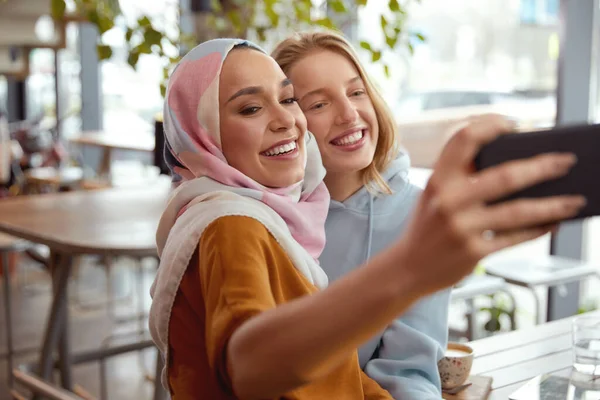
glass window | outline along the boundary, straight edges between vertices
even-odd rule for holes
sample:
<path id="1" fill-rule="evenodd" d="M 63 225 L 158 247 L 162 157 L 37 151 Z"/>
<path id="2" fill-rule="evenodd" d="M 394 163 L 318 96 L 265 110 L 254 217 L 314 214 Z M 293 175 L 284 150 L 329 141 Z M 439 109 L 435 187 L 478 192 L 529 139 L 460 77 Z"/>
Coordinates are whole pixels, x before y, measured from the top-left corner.
<path id="1" fill-rule="evenodd" d="M 0 110 L 5 111 L 7 110 L 7 83 L 6 78 L 2 75 L 0 75 Z"/>
<path id="2" fill-rule="evenodd" d="M 391 78 L 385 78 L 381 65 L 371 63 L 368 53 L 358 50 L 368 71 L 378 84 L 395 115 L 400 128 L 400 141 L 410 154 L 413 166 L 413 177 L 421 177 L 423 170 L 431 167 L 451 134 L 456 120 L 472 115 L 493 112 L 503 114 L 517 121 L 522 130 L 554 125 L 556 110 L 557 63 L 559 47 L 557 0 L 430 0 L 421 2 L 412 2 L 409 7 L 407 31 L 424 34 L 426 42 L 413 42 L 414 52 L 411 56 L 407 49 L 384 52 L 383 59 L 391 68 Z M 527 258 L 549 254 L 550 235 L 538 239 L 497 253 L 489 258 Z M 379 31 L 379 16 L 386 6 L 386 2 L 372 2 L 359 15 L 358 37 L 379 41 L 371 32 Z M 519 298 L 519 304 L 528 304 L 528 298 Z"/>
<path id="3" fill-rule="evenodd" d="M 61 132 L 64 136 L 68 136 L 78 131 L 80 126 L 80 118 L 81 100 L 80 96 L 81 88 L 79 75 L 80 65 L 77 43 L 78 28 L 76 24 L 68 24 L 66 28 L 66 48 L 58 50 L 59 70 L 59 101 L 60 105 L 58 118 L 61 122 Z M 55 71 L 55 52 L 51 49 L 33 49 L 30 54 L 30 74 L 26 82 L 27 92 L 26 98 L 27 115 L 29 119 L 43 118 L 45 126 L 54 126 L 56 122 L 56 92 L 54 75 Z"/>
<path id="4" fill-rule="evenodd" d="M 141 55 L 135 71 L 127 62 L 128 55 L 124 38 L 124 33 L 126 29 L 126 23 L 131 23 L 143 14 L 149 16 L 153 24 L 160 26 L 166 26 L 177 23 L 177 2 L 166 0 L 128 0 L 119 2 L 125 19 L 117 21 L 115 28 L 105 34 L 104 40 L 113 47 L 113 58 L 101 62 L 103 103 L 104 111 L 103 128 L 108 131 L 123 131 L 124 127 L 131 132 L 145 132 L 153 130 L 153 117 L 162 110 L 163 100 L 160 93 L 160 84 L 163 74 L 161 59 L 151 55 Z"/>
<path id="5" fill-rule="evenodd" d="M 558 47 L 557 2 L 549 0 L 491 0 L 483 2 L 479 0 L 429 0 L 425 2 L 412 2 L 409 7 L 407 32 L 423 33 L 427 40 L 423 43 L 413 42 L 414 54 L 409 54 L 407 47 L 398 51 L 384 51 L 383 58 L 391 68 L 391 78 L 385 78 L 381 65 L 372 63 L 367 52 L 359 51 L 371 76 L 375 79 L 395 114 L 401 129 L 402 142 L 412 155 L 413 164 L 420 167 L 431 167 L 446 140 L 453 120 L 474 114 L 494 112 L 506 115 L 517 121 L 523 130 L 551 126 L 555 120 Z M 370 33 L 380 30 L 379 15 L 386 9 L 386 2 L 369 2 L 367 7 L 359 12 L 358 38 L 368 38 L 381 47 L 383 39 Z"/>
<path id="6" fill-rule="evenodd" d="M 596 245 L 600 240 L 600 217 L 596 217 L 588 220 L 585 225 L 585 239 L 584 256 L 587 261 L 600 268 L 600 246 Z M 581 305 L 583 309 L 600 308 L 600 283 L 594 279 L 586 283 L 582 292 L 581 299 Z M 600 123 L 600 54 L 596 54 L 593 69 L 595 73 L 593 81 L 596 85 L 592 93 L 595 97 L 593 113 L 593 118 L 596 123 Z M 595 29 L 597 38 L 600 37 L 600 23 L 597 19 Z M 599 11 L 600 15 L 600 3 L 598 3 Z"/>

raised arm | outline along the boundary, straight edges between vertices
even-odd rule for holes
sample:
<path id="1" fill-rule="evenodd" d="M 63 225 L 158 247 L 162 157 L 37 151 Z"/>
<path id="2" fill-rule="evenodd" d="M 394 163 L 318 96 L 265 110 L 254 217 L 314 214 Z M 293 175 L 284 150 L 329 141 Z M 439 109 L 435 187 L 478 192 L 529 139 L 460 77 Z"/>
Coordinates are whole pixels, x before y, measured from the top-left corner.
<path id="1" fill-rule="evenodd" d="M 277 397 L 295 388 L 325 376 L 349 356 L 362 342 L 383 329 L 421 297 L 452 285 L 468 274 L 482 257 L 501 249 L 546 234 L 552 227 L 538 227 L 575 215 L 585 202 L 579 197 L 568 197 L 513 201 L 492 206 L 485 205 L 490 201 L 541 181 L 565 175 L 576 160 L 570 155 L 546 155 L 527 160 L 515 161 L 475 174 L 472 169 L 473 160 L 481 146 L 512 127 L 506 120 L 497 116 L 488 116 L 474 120 L 454 136 L 444 150 L 427 187 L 420 199 L 408 228 L 401 240 L 371 260 L 368 264 L 339 279 L 322 292 L 307 296 L 255 315 L 240 325 L 233 333 L 227 345 L 227 370 L 235 393 L 242 399 L 260 399 Z M 483 235 L 487 230 L 495 232 L 495 236 Z"/>

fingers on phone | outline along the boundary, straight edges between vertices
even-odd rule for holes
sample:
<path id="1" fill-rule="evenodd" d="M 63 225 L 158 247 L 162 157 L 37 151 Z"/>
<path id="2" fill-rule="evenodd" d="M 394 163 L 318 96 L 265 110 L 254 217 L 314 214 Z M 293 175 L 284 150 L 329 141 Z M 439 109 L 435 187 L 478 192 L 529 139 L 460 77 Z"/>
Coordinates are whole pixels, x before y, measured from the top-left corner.
<path id="1" fill-rule="evenodd" d="M 477 193 L 475 195 L 483 201 L 491 201 L 496 200 L 545 181 L 556 179 L 566 175 L 573 167 L 577 161 L 576 156 L 570 153 L 551 153 L 537 156 L 527 159 L 507 162 L 503 164 L 483 170 L 476 175 L 478 183 L 474 189 Z"/>
<path id="2" fill-rule="evenodd" d="M 577 215 L 586 204 L 586 199 L 582 196 L 557 196 L 553 197 L 536 199 L 522 199 L 505 202 L 488 208 L 488 219 L 487 223 L 483 228 L 495 231 L 504 231 L 528 228 L 528 227 L 545 225 L 571 218 Z"/>

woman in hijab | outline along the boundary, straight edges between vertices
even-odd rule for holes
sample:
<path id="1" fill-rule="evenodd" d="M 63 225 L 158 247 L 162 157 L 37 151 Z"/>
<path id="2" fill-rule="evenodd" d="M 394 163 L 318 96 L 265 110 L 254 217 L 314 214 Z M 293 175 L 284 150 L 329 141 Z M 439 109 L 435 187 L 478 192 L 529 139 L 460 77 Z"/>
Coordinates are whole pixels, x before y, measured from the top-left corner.
<path id="1" fill-rule="evenodd" d="M 153 299 L 150 315 L 150 333 L 166 361 L 162 379 L 175 399 L 391 399 L 391 395 L 361 371 L 356 349 L 420 298 L 456 282 L 469 273 L 480 258 L 499 248 L 543 234 L 549 228 L 534 228 L 497 242 L 483 242 L 481 233 L 492 228 L 493 212 L 481 207 L 483 202 L 566 172 L 572 164 L 571 156 L 555 156 L 543 165 L 525 161 L 507 167 L 522 170 L 518 181 L 497 188 L 498 172 L 480 176 L 483 187 L 495 187 L 494 195 L 481 189 L 474 193 L 457 189 L 470 158 L 461 150 L 459 160 L 453 157 L 466 143 L 450 144 L 440 171 L 451 174 L 447 188 L 442 178 L 434 193 L 425 193 L 421 208 L 404 237 L 352 272 L 327 287 L 327 278 L 317 261 L 324 246 L 324 225 L 330 197 L 323 183 L 324 171 L 315 141 L 307 130 L 307 122 L 296 101 L 292 84 L 272 58 L 251 42 L 234 39 L 218 39 L 201 44 L 184 57 L 170 78 L 164 109 L 167 161 L 178 182 L 156 231 L 161 265 L 151 291 Z M 530 217 L 532 223 L 556 221 L 577 212 L 578 199 L 571 199 L 571 207 L 547 207 Z M 509 129 L 503 124 L 476 129 L 465 139 L 473 152 L 483 142 Z M 454 218 L 465 217 L 464 210 L 478 211 L 478 225 L 457 233 Z M 450 206 L 456 202 L 461 205 L 460 211 Z"/>

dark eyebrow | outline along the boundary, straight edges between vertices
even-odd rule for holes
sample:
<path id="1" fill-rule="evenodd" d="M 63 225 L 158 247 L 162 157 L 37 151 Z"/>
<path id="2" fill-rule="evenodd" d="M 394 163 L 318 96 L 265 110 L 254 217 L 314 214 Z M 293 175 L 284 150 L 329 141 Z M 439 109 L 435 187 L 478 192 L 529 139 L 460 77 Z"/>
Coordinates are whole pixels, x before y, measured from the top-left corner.
<path id="1" fill-rule="evenodd" d="M 240 90 L 230 97 L 226 102 L 230 102 L 235 99 L 241 96 L 246 95 L 250 95 L 259 94 L 265 91 L 264 90 L 263 88 L 259 86 L 250 86 L 252 87 L 247 87 Z M 288 77 L 281 82 L 281 86 L 282 88 L 288 86 L 292 84 L 291 80 Z"/>
<path id="2" fill-rule="evenodd" d="M 314 90 L 307 93 L 300 99 L 300 102 L 302 102 L 302 100 L 309 96 L 321 93 L 325 91 L 325 89 L 321 88 Z M 361 76 L 357 76 L 351 79 L 346 82 L 346 85 L 349 85 L 354 83 L 358 81 L 362 81 L 362 80 Z"/>

